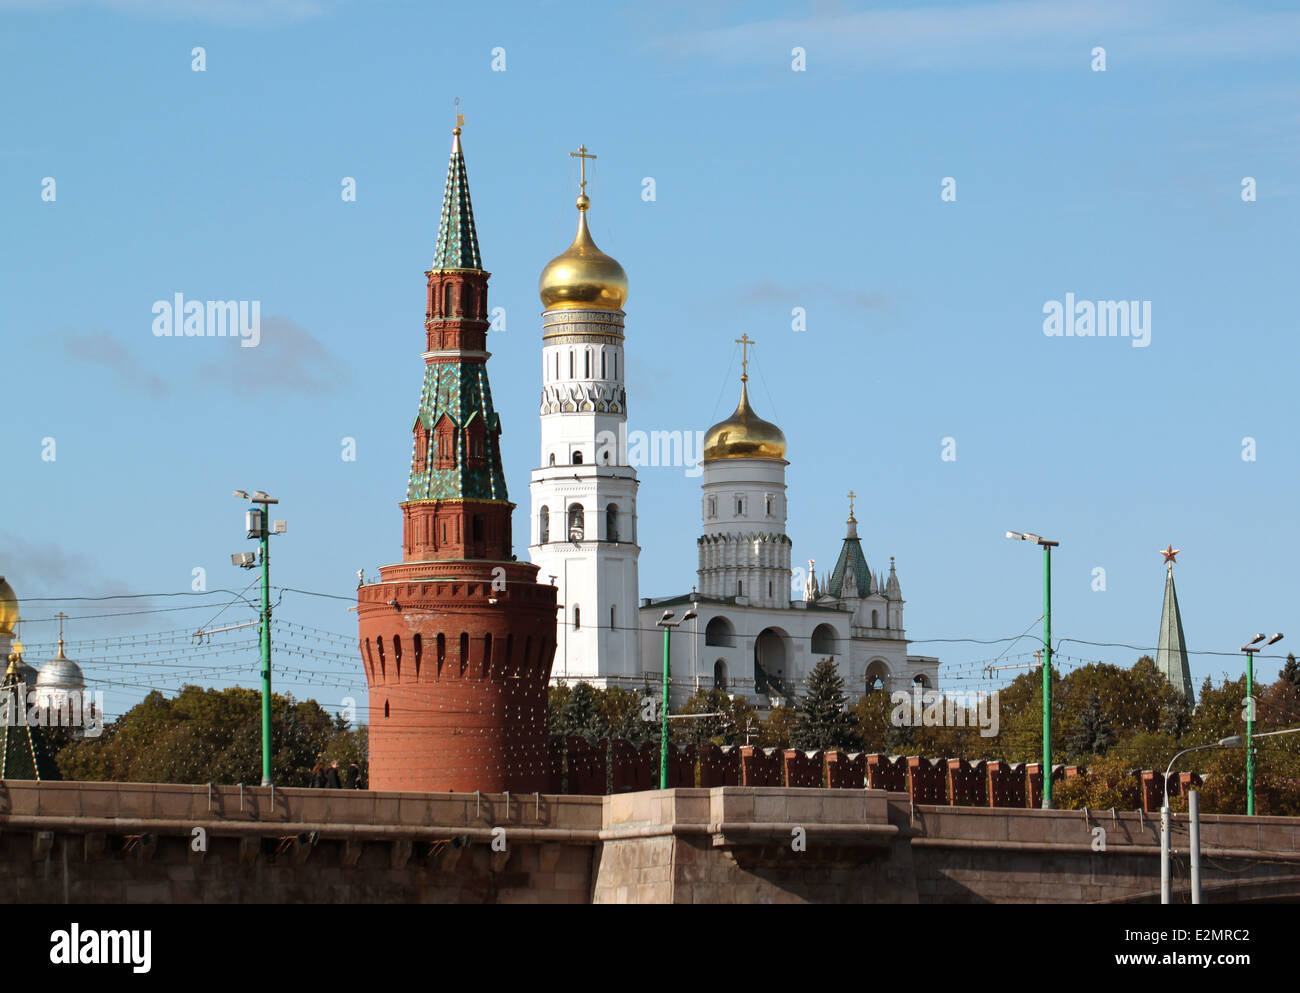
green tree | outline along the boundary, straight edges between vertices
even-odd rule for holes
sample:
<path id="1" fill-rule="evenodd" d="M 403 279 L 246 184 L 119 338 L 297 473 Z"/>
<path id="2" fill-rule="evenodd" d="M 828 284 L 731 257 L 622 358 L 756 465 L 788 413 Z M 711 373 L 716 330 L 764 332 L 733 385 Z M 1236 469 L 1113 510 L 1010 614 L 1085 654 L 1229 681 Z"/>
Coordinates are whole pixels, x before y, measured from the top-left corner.
<path id="1" fill-rule="evenodd" d="M 772 707 L 766 719 L 759 726 L 756 744 L 761 747 L 791 748 L 797 717 L 797 710 L 790 706 Z"/>
<path id="2" fill-rule="evenodd" d="M 156 690 L 116 720 L 107 724 L 99 738 L 83 738 L 63 747 L 57 759 L 65 780 L 191 783 L 259 783 L 261 778 L 261 692 L 247 688 L 207 689 L 188 684 L 172 699 Z M 353 729 L 341 718 L 332 718 L 315 700 L 297 701 L 292 696 L 272 694 L 272 765 L 277 785 L 308 786 L 312 766 L 323 755 L 360 760 L 364 772 L 368 738 L 363 728 Z"/>
<path id="3" fill-rule="evenodd" d="M 1077 756 L 1103 756 L 1115 741 L 1115 734 L 1110 721 L 1102 707 L 1100 696 L 1094 691 L 1090 692 L 1087 705 L 1077 718 L 1073 731 L 1067 743 L 1067 752 Z"/>
<path id="4" fill-rule="evenodd" d="M 854 716 L 845 709 L 844 683 L 832 658 L 824 658 L 817 663 L 809 677 L 806 694 L 799 704 L 792 740 L 792 747 L 808 750 L 846 749 L 855 751 L 860 745 L 860 738 L 856 732 Z"/>
<path id="5" fill-rule="evenodd" d="M 580 737 L 592 742 L 608 736 L 607 723 L 601 712 L 600 692 L 586 682 L 578 682 L 570 686 L 552 687 L 548 695 L 548 721 L 551 734 L 563 737 Z"/>
<path id="6" fill-rule="evenodd" d="M 721 714 L 721 717 L 706 717 L 671 722 L 674 740 L 681 743 L 728 745 L 745 744 L 748 727 L 757 724 L 755 710 L 742 695 L 733 699 L 724 690 L 712 689 L 699 691 L 686 701 L 680 709 L 683 714 Z"/>
<path id="7" fill-rule="evenodd" d="M 638 743 L 651 739 L 657 740 L 661 735 L 661 727 L 658 717 L 657 698 L 646 696 L 621 687 L 611 687 L 602 691 L 596 691 L 597 707 L 603 725 L 601 737 L 622 738 Z"/>
<path id="8" fill-rule="evenodd" d="M 1285 661 L 1283 668 L 1280 673 L 1281 680 L 1300 690 L 1300 664 L 1293 653 L 1289 653 Z"/>

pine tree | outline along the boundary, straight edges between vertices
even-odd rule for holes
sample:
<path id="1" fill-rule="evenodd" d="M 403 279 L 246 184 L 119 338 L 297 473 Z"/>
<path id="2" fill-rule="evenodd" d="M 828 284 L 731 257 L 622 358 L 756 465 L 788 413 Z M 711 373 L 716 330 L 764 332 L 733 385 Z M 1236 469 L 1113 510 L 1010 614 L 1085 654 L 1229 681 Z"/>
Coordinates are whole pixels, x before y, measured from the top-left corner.
<path id="1" fill-rule="evenodd" d="M 1168 693 L 1163 695 L 1159 711 L 1160 719 L 1158 728 L 1159 732 L 1178 740 L 1186 733 L 1191 724 L 1193 709 L 1186 697 L 1170 686 Z"/>
<path id="2" fill-rule="evenodd" d="M 1293 653 L 1289 653 L 1280 674 L 1281 679 L 1297 689 L 1300 689 L 1300 664 Z"/>
<path id="3" fill-rule="evenodd" d="M 551 728 L 551 734 L 563 737 L 580 737 L 592 741 L 604 736 L 606 729 L 599 708 L 598 692 L 588 683 L 578 681 L 561 701 Z"/>
<path id="4" fill-rule="evenodd" d="M 1103 710 L 1100 698 L 1096 692 L 1089 693 L 1087 704 L 1080 715 L 1074 731 L 1067 741 L 1067 751 L 1077 755 L 1103 755 L 1115 741 L 1115 735 L 1110 721 Z"/>
<path id="5" fill-rule="evenodd" d="M 860 746 L 853 715 L 845 711 L 844 683 L 833 660 L 827 657 L 818 662 L 809 678 L 807 694 L 799 704 L 792 745 L 801 749 L 855 749 Z"/>

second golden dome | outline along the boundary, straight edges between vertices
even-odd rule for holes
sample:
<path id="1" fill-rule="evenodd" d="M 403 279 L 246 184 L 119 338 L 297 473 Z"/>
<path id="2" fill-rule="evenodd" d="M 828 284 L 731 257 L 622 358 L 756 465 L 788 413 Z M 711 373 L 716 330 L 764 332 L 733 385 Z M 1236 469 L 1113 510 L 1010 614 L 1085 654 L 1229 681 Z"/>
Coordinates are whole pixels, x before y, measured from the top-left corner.
<path id="1" fill-rule="evenodd" d="M 729 418 L 711 427 L 704 437 L 704 460 L 747 458 L 784 460 L 786 452 L 786 441 L 782 431 L 776 425 L 761 418 L 754 412 L 748 401 L 746 382 L 743 378 L 740 400 L 737 409 Z"/>

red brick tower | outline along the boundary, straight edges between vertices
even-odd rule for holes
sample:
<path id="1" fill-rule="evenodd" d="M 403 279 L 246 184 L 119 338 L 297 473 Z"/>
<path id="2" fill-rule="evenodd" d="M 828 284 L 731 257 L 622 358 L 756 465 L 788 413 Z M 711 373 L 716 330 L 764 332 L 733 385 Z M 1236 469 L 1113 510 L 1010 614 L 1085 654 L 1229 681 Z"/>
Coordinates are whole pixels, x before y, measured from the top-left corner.
<path id="1" fill-rule="evenodd" d="M 546 695 L 556 643 L 557 588 L 537 583 L 538 566 L 516 561 L 512 553 L 511 514 L 499 448 L 500 422 L 492 404 L 487 372 L 487 272 L 482 269 L 458 127 L 453 139 L 434 263 L 427 273 L 425 377 L 419 411 L 413 426 L 414 447 L 407 498 L 403 504 L 403 561 L 380 568 L 380 581 L 357 589 L 360 645 L 370 693 L 370 788 L 381 790 L 527 792 L 546 788 Z"/>

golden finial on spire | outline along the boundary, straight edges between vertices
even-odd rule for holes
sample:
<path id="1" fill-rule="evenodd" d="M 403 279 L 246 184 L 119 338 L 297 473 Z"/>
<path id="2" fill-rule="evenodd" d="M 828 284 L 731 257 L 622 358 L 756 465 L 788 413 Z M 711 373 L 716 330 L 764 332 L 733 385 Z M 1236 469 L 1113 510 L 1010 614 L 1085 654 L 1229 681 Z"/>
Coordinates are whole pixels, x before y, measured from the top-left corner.
<path id="1" fill-rule="evenodd" d="M 578 152 L 570 152 L 569 156 L 580 158 L 580 193 L 577 206 L 581 210 L 585 210 L 589 204 L 589 199 L 586 195 L 585 189 L 587 182 L 585 175 L 585 163 L 587 159 L 595 160 L 598 156 L 588 153 L 585 145 L 580 145 Z"/>
<path id="2" fill-rule="evenodd" d="M 65 658 L 64 649 L 64 621 L 70 618 L 61 610 L 55 615 L 59 622 L 58 654 L 57 658 L 61 659 Z"/>
<path id="3" fill-rule="evenodd" d="M 756 343 L 748 337 L 747 333 L 743 333 L 741 338 L 733 340 L 737 343 L 742 344 L 742 382 L 747 382 L 747 366 L 748 362 L 747 353 L 747 348 L 751 345 Z"/>
<path id="4" fill-rule="evenodd" d="M 848 494 L 848 497 L 850 501 L 850 516 L 849 520 L 856 521 L 854 509 L 854 503 L 856 495 L 854 491 L 850 490 Z"/>
<path id="5" fill-rule="evenodd" d="M 734 341 L 742 345 L 742 384 L 738 406 L 730 417 L 709 429 L 705 436 L 704 451 L 705 461 L 729 458 L 752 458 L 784 460 L 786 451 L 786 440 L 778 426 L 759 417 L 751 407 L 747 392 L 748 370 L 748 347 L 756 343 L 746 333 Z"/>
<path id="6" fill-rule="evenodd" d="M 456 125 L 453 131 L 454 135 L 459 136 L 464 124 L 464 115 L 458 111 L 461 101 L 460 97 L 456 97 L 454 102 L 456 110 Z"/>
<path id="7" fill-rule="evenodd" d="M 547 264 L 539 279 L 539 295 L 545 310 L 568 309 L 583 309 L 620 311 L 627 298 L 627 275 L 617 261 L 599 250 L 591 237 L 586 217 L 591 202 L 585 191 L 586 183 L 585 164 L 587 160 L 595 160 L 597 156 L 588 152 L 585 145 L 580 145 L 578 151 L 567 154 L 580 160 L 580 191 L 575 203 L 579 212 L 577 232 L 569 248 Z"/>

